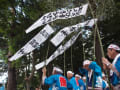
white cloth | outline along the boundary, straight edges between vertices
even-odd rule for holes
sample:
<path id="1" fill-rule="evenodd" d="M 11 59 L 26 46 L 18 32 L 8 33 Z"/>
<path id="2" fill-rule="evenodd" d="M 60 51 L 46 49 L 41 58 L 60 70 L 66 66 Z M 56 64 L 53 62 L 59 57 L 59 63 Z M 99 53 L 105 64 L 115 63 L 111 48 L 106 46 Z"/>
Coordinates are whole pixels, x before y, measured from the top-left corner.
<path id="1" fill-rule="evenodd" d="M 53 68 L 53 72 L 54 70 L 59 72 L 62 73 L 64 72 L 60 69 L 61 68 L 55 67 Z"/>
<path id="2" fill-rule="evenodd" d="M 67 74 L 70 73 L 74 75 L 75 74 L 71 71 L 67 71 Z"/>
<path id="3" fill-rule="evenodd" d="M 85 60 L 83 63 L 83 66 L 91 63 L 90 62 L 89 60 Z"/>
<path id="4" fill-rule="evenodd" d="M 75 77 L 79 77 L 81 80 L 81 76 L 78 74 L 76 74 Z"/>
<path id="5" fill-rule="evenodd" d="M 107 47 L 110 48 L 117 50 L 120 50 L 120 47 L 114 44 L 111 44 Z"/>
<path id="6" fill-rule="evenodd" d="M 93 70 L 92 70 L 88 72 L 89 81 L 90 81 L 92 76 Z"/>

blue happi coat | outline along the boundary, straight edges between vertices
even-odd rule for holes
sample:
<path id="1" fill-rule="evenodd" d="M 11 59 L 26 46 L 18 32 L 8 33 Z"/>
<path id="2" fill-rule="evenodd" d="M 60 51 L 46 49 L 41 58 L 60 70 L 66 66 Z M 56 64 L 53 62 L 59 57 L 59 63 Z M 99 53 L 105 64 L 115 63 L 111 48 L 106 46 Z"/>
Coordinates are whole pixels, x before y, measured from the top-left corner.
<path id="1" fill-rule="evenodd" d="M 80 90 L 79 84 L 78 80 L 74 77 L 72 77 L 69 82 L 70 82 L 70 83 L 72 86 L 74 88 L 69 90 Z"/>
<path id="2" fill-rule="evenodd" d="M 92 87 L 92 84 L 94 88 L 101 87 L 102 89 L 102 73 L 101 68 L 96 62 L 92 61 L 89 66 L 90 69 L 94 71 L 93 72 L 91 77 L 92 78 L 88 77 L 88 71 L 85 69 L 80 68 L 80 73 L 84 74 L 87 78 L 87 82 L 86 80 L 88 86 L 91 87 Z"/>
<path id="3" fill-rule="evenodd" d="M 80 79 L 78 80 L 79 84 L 81 90 L 86 90 L 86 86 L 82 79 Z"/>
<path id="4" fill-rule="evenodd" d="M 102 89 L 105 90 L 109 90 L 107 81 L 103 80 L 102 83 Z"/>
<path id="5" fill-rule="evenodd" d="M 50 86 L 49 90 L 69 90 L 66 88 L 72 88 L 72 86 L 65 77 L 60 74 L 55 74 L 57 75 L 51 75 L 50 77 L 46 78 L 45 77 L 44 84 L 49 85 L 50 85 Z"/>
<path id="6" fill-rule="evenodd" d="M 111 75 L 110 76 L 112 77 L 110 77 L 112 85 L 115 86 L 119 84 L 120 84 L 120 54 L 118 54 L 115 58 L 112 64 L 113 64 L 113 66 L 115 70 L 115 71 L 110 70 L 112 71 L 110 71 Z M 118 72 L 119 75 L 117 75 Z M 117 74 L 116 72 L 117 70 Z"/>

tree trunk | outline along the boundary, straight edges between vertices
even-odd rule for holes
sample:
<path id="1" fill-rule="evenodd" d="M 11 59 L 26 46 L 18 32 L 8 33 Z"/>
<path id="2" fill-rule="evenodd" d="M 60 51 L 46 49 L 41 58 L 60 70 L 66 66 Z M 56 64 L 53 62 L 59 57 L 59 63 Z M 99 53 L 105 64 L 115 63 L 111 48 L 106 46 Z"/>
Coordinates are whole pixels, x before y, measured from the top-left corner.
<path id="1" fill-rule="evenodd" d="M 16 68 L 14 67 L 12 67 L 12 63 L 8 61 L 8 85 L 7 90 L 17 90 L 16 87 L 17 83 L 16 82 Z"/>
<path id="2" fill-rule="evenodd" d="M 96 31 L 96 38 L 95 43 L 96 41 L 95 46 L 95 54 L 97 63 L 102 67 L 100 68 L 103 68 L 102 63 L 102 56 L 103 58 L 102 53 L 100 43 L 98 36 L 98 33 Z"/>
<path id="3" fill-rule="evenodd" d="M 9 58 L 10 58 L 12 53 L 13 53 L 11 49 L 9 48 L 8 59 L 8 85 L 7 90 L 17 90 L 17 86 L 16 75 L 16 69 L 14 65 L 12 65 L 12 62 L 9 62 Z M 12 23 L 10 28 L 11 28 L 12 31 L 15 29 L 16 25 L 16 18 L 15 20 L 16 15 L 16 11 L 14 5 L 14 3 L 10 0 L 8 0 L 11 5 L 11 10 L 12 8 L 11 12 L 13 15 L 14 19 L 12 19 L 12 22 L 10 23 Z M 10 47 L 11 46 L 14 51 L 14 46 L 12 44 L 17 42 L 10 42 L 14 40 L 12 39 L 16 37 L 14 37 L 14 32 L 9 33 L 11 34 L 8 34 L 9 38 L 8 45 Z M 10 36 L 9 37 L 9 35 L 10 35 Z"/>
<path id="4" fill-rule="evenodd" d="M 32 62 L 32 71 L 29 77 L 27 77 L 27 69 L 26 72 L 25 76 L 26 74 L 25 82 L 26 80 L 26 86 L 27 90 L 30 90 L 30 83 L 34 75 L 35 69 L 35 58 L 33 54 L 32 53 L 32 58 L 31 56 Z"/>
<path id="5" fill-rule="evenodd" d="M 28 79 L 26 82 L 26 90 L 30 90 L 30 81 Z"/>

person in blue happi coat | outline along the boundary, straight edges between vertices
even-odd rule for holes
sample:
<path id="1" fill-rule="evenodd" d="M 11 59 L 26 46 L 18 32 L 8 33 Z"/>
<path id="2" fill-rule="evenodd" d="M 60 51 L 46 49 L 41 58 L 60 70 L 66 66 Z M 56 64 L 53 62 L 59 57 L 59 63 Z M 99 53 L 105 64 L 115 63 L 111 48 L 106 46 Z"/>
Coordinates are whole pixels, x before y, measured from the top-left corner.
<path id="1" fill-rule="evenodd" d="M 102 74 L 102 86 L 103 90 L 109 90 L 109 86 L 107 82 L 106 77 L 103 71 Z"/>
<path id="2" fill-rule="evenodd" d="M 82 79 L 86 87 L 86 76 L 83 76 Z"/>
<path id="3" fill-rule="evenodd" d="M 83 68 L 80 68 L 80 73 L 86 76 L 86 82 L 88 90 L 92 90 L 94 87 L 94 90 L 102 90 L 102 73 L 101 68 L 95 61 L 85 60 L 83 63 Z"/>
<path id="4" fill-rule="evenodd" d="M 75 74 L 71 71 L 67 71 L 67 75 L 68 81 L 69 81 L 73 88 L 74 89 L 69 89 L 72 90 L 80 90 L 79 83 L 77 79 L 73 76 Z"/>
<path id="5" fill-rule="evenodd" d="M 53 68 L 53 71 L 51 76 L 49 77 L 46 76 L 46 69 L 45 66 L 42 70 L 43 74 L 42 76 L 42 80 L 43 86 L 45 84 L 46 85 L 50 85 L 49 90 L 68 90 L 70 88 L 71 90 L 72 86 L 62 74 L 63 72 L 60 68 L 56 67 Z"/>
<path id="6" fill-rule="evenodd" d="M 120 88 L 120 47 L 116 44 L 110 44 L 107 49 L 107 54 L 110 59 L 113 59 L 113 61 L 111 64 L 110 62 L 107 58 L 103 57 L 102 60 L 104 67 L 105 71 L 106 69 L 110 70 L 110 80 L 112 84 L 114 90 L 119 90 Z"/>
<path id="7" fill-rule="evenodd" d="M 80 88 L 80 90 L 86 90 L 86 87 L 84 81 L 82 80 L 80 75 L 78 74 L 76 74 L 75 77 L 78 81 Z"/>

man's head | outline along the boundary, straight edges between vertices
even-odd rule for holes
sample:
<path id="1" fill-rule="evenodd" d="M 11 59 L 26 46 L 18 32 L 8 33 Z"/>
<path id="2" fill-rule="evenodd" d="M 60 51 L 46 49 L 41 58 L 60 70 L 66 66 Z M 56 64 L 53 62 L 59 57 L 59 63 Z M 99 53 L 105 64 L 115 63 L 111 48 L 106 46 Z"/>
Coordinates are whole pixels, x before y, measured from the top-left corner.
<path id="1" fill-rule="evenodd" d="M 77 80 L 81 79 L 81 77 L 78 73 L 77 75 L 76 73 L 75 78 L 77 78 Z"/>
<path id="2" fill-rule="evenodd" d="M 52 75 L 53 74 L 63 74 L 62 68 L 61 70 L 59 67 L 53 67 Z"/>
<path id="3" fill-rule="evenodd" d="M 119 52 L 120 51 L 120 47 L 118 45 L 114 44 L 110 44 L 107 49 L 107 54 L 109 58 L 114 59 Z"/>
<path id="4" fill-rule="evenodd" d="M 86 82 L 86 76 L 83 76 L 82 79 L 84 82 L 85 84 Z"/>
<path id="5" fill-rule="evenodd" d="M 74 73 L 71 71 L 67 71 L 67 78 L 70 79 L 73 77 Z"/>
<path id="6" fill-rule="evenodd" d="M 85 60 L 83 63 L 83 68 L 89 71 L 90 70 L 89 66 L 91 62 L 90 60 Z"/>

